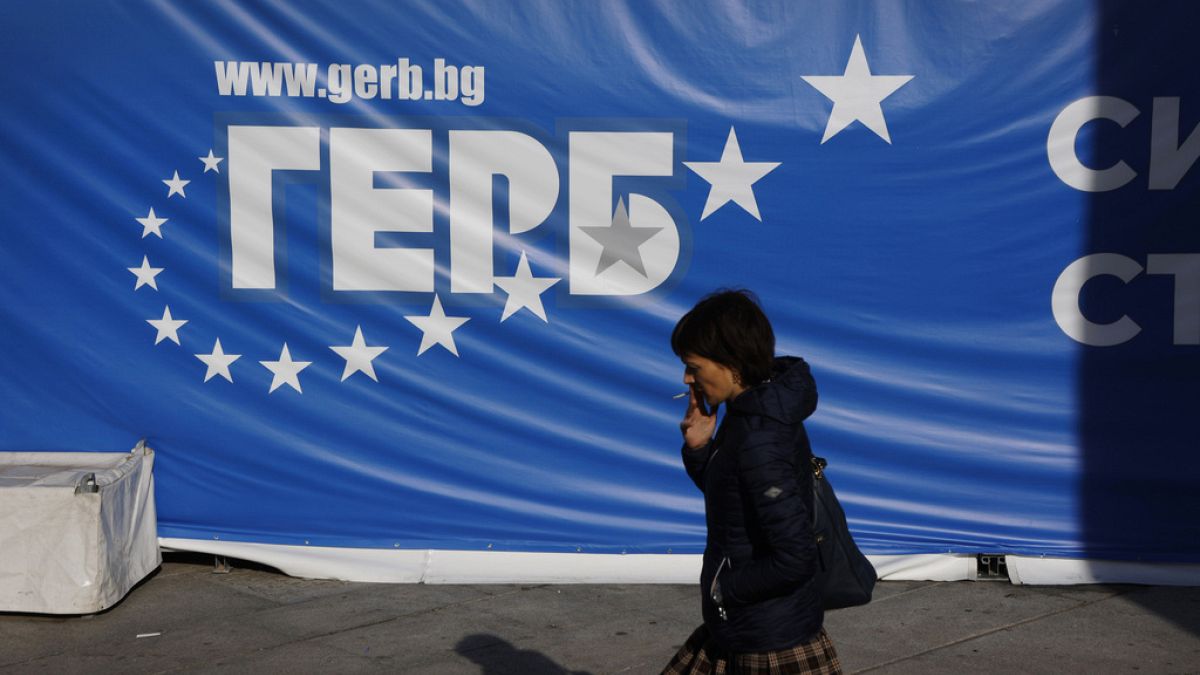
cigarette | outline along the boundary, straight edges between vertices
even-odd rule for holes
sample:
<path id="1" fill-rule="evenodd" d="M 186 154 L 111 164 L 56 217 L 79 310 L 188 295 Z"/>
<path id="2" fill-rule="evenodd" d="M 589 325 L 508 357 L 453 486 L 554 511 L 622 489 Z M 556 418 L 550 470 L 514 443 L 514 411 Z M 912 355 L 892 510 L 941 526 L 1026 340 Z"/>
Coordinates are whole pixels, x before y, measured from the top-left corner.
<path id="1" fill-rule="evenodd" d="M 162 632 L 151 632 L 149 633 L 141 633 L 137 634 L 136 638 L 138 639 L 152 637 L 157 637 L 162 635 Z"/>
<path id="2" fill-rule="evenodd" d="M 687 391 L 685 391 L 680 393 L 673 396 L 672 398 L 675 399 L 680 399 L 687 396 L 691 392 Z"/>

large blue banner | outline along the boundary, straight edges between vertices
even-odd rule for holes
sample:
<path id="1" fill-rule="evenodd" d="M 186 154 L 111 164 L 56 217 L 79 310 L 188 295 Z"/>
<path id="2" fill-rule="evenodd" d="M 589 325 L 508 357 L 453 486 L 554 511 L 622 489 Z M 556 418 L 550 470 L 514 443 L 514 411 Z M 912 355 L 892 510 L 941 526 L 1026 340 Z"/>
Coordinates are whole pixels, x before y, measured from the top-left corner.
<path id="1" fill-rule="evenodd" d="M 1094 558 L 1200 562 L 1196 421 L 1200 394 L 1200 231 L 1197 220 L 1200 90 L 1196 5 L 1085 2 L 911 3 L 863 2 L 49 2 L 5 4 L 0 141 L 0 450 L 122 450 L 144 436 L 155 449 L 161 536 L 345 547 L 611 552 L 698 552 L 703 546 L 702 501 L 678 461 L 682 368 L 667 344 L 675 319 L 718 286 L 755 290 L 779 335 L 779 351 L 809 360 L 821 395 L 808 429 L 868 553 L 1001 552 Z"/>

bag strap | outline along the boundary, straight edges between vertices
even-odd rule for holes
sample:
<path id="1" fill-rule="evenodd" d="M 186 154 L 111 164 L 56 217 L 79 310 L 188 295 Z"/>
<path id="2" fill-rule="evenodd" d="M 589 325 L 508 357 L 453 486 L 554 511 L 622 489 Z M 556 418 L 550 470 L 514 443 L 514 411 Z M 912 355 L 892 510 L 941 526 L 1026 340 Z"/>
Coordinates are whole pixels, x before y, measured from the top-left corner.
<path id="1" fill-rule="evenodd" d="M 816 532 L 816 527 L 818 520 L 818 504 L 820 500 L 819 491 L 819 484 L 823 476 L 827 463 L 825 459 L 814 455 L 811 458 L 811 467 L 813 475 L 812 493 L 811 516 L 812 523 L 814 527 L 814 535 L 819 544 L 823 538 L 819 532 Z"/>

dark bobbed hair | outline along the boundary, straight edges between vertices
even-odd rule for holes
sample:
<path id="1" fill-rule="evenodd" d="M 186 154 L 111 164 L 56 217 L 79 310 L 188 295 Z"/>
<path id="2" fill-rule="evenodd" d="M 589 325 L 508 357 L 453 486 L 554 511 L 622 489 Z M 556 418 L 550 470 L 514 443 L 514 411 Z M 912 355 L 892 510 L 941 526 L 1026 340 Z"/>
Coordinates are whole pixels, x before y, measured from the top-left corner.
<path id="1" fill-rule="evenodd" d="M 751 387 L 770 379 L 776 341 L 771 325 L 753 293 L 744 289 L 720 289 L 703 298 L 676 323 L 671 338 L 671 348 L 680 359 L 690 354 L 712 360 L 738 373 L 744 386 Z"/>

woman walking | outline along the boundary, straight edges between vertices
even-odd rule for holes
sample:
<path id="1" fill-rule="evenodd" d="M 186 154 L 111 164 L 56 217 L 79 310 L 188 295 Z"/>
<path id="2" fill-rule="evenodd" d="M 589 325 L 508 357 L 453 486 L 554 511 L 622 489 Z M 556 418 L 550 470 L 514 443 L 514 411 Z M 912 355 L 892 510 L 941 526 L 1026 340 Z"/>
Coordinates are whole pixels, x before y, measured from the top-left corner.
<path id="1" fill-rule="evenodd" d="M 689 385 L 687 410 L 681 424 L 683 466 L 705 497 L 707 539 L 701 576 L 703 622 L 664 669 L 663 674 L 746 673 L 841 673 L 835 649 L 824 630 L 821 597 L 812 580 L 818 564 L 812 525 L 813 484 L 810 467 L 811 451 L 803 422 L 815 409 L 818 395 L 807 364 L 798 357 L 774 357 L 774 333 L 768 320 L 749 291 L 720 291 L 701 300 L 675 326 L 670 344 L 685 366 L 684 383 Z M 718 428 L 718 410 L 725 408 Z"/>

